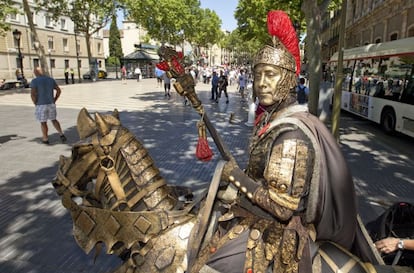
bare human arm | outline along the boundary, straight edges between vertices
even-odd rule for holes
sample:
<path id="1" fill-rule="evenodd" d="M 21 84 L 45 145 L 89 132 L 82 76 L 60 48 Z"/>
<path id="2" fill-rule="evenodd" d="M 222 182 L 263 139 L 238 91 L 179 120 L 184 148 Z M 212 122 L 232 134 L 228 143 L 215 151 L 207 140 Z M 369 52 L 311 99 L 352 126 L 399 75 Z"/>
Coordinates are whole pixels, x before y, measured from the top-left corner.
<path id="1" fill-rule="evenodd" d="M 37 100 L 37 89 L 33 87 L 31 89 L 31 97 L 32 101 L 36 106 Z"/>
<path id="2" fill-rule="evenodd" d="M 56 83 L 54 88 L 56 91 L 54 99 L 55 104 L 56 102 L 60 96 L 61 94 L 61 89 Z"/>

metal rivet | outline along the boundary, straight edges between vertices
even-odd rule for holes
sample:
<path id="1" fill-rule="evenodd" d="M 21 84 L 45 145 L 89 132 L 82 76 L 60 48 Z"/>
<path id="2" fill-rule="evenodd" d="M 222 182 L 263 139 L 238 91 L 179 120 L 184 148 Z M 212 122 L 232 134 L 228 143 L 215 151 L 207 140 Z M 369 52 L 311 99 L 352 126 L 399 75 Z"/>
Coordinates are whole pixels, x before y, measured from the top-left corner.
<path id="1" fill-rule="evenodd" d="M 254 240 L 258 240 L 260 237 L 261 233 L 260 231 L 256 229 L 252 229 L 250 233 L 250 238 Z"/>
<path id="2" fill-rule="evenodd" d="M 233 232 L 238 235 L 242 233 L 244 230 L 243 226 L 238 225 L 234 227 Z"/>
<path id="3" fill-rule="evenodd" d="M 241 187 L 241 191 L 244 193 L 247 193 L 247 188 L 245 187 Z"/>
<path id="4" fill-rule="evenodd" d="M 288 187 L 287 186 L 286 184 L 282 184 L 278 185 L 278 188 L 280 192 L 286 192 Z"/>
<path id="5" fill-rule="evenodd" d="M 253 199 L 253 194 L 249 192 L 248 194 L 247 192 L 247 196 L 249 199 Z"/>
<path id="6" fill-rule="evenodd" d="M 241 185 L 242 184 L 238 181 L 235 181 L 234 183 L 236 187 L 240 187 Z"/>
<path id="7" fill-rule="evenodd" d="M 234 176 L 229 176 L 229 178 L 228 178 L 231 183 L 232 181 L 232 184 L 235 180 Z"/>

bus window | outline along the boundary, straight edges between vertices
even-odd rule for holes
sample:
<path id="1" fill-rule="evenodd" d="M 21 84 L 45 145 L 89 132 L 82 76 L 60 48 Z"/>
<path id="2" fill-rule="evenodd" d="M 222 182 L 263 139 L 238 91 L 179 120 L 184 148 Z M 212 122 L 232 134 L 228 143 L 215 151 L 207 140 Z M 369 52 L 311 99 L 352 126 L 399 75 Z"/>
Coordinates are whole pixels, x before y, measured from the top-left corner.
<path id="1" fill-rule="evenodd" d="M 360 47 L 345 49 L 343 53 L 344 80 L 342 88 L 341 105 L 342 109 L 358 115 L 381 125 L 388 134 L 397 131 L 414 137 L 414 46 L 414 37 L 410 37 L 393 41 L 367 45 Z M 329 66 L 336 68 L 339 54 L 335 53 L 331 58 Z"/>

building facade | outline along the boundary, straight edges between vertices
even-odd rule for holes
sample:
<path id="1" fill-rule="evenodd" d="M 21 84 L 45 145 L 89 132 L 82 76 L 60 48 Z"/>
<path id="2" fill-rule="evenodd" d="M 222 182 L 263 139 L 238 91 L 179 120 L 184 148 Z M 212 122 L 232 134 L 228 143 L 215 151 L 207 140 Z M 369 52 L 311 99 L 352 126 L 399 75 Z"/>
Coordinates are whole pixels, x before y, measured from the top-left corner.
<path id="1" fill-rule="evenodd" d="M 348 0 L 347 5 L 344 45 L 344 49 L 362 46 L 367 44 L 385 42 L 414 36 L 414 0 Z M 329 12 L 324 15 L 322 26 L 322 53 L 323 63 L 326 65 L 333 54 L 338 51 L 340 22 L 341 10 Z"/>
<path id="2" fill-rule="evenodd" d="M 49 73 L 55 78 L 64 78 L 64 73 L 66 66 L 75 70 L 76 79 L 80 76 L 89 71 L 91 66 L 88 61 L 86 42 L 84 35 L 79 33 L 75 33 L 73 21 L 67 17 L 61 17 L 56 21 L 52 19 L 52 16 L 45 11 L 34 11 L 34 0 L 28 0 L 31 9 L 34 22 L 39 41 L 39 46 L 43 47 L 49 68 Z M 25 14 L 22 13 L 14 15 L 8 15 L 7 20 L 11 27 L 11 30 L 7 32 L 5 36 L 0 36 L 0 78 L 8 80 L 16 79 L 16 70 L 22 66 L 24 75 L 29 82 L 33 77 L 33 68 L 40 66 L 39 55 Z M 105 63 L 103 41 L 103 29 L 91 37 L 91 49 L 94 65 L 101 69 L 105 69 Z M 13 31 L 16 29 L 21 32 L 20 45 L 13 35 Z M 18 0 L 14 2 L 18 10 L 23 11 L 22 2 Z M 19 51 L 20 46 L 22 64 L 20 64 Z"/>

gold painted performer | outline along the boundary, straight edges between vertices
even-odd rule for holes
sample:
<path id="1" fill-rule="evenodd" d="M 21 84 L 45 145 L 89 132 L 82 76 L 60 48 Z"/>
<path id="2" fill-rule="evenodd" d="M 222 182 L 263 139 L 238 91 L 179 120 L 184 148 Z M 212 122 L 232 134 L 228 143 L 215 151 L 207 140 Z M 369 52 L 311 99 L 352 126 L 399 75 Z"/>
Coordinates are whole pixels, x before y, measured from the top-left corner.
<path id="1" fill-rule="evenodd" d="M 306 108 L 297 104 L 295 90 L 300 64 L 298 42 L 296 33 L 288 16 L 283 11 L 271 11 L 268 15 L 268 29 L 273 39 L 273 46 L 264 46 L 254 59 L 254 92 L 260 103 L 250 146 L 250 154 L 247 170 L 241 170 L 233 159 L 225 165 L 222 178 L 234 185 L 238 192 L 238 197 L 230 201 L 230 209 L 220 217 L 218 230 L 211 241 L 201 252 L 199 259 L 192 272 L 224 272 L 228 273 L 257 272 L 376 272 L 374 265 L 381 263 L 372 247 L 372 243 L 363 233 L 364 229 L 358 220 L 355 192 L 351 175 L 338 145 L 323 123 L 306 111 Z"/>
<path id="2" fill-rule="evenodd" d="M 199 138 L 196 155 L 199 159 L 209 161 L 213 155 L 207 143 L 206 127 L 214 140 L 223 159 L 218 163 L 206 195 L 193 200 L 181 200 L 183 189 L 168 185 L 143 144 L 121 124 L 117 110 L 111 115 L 96 114 L 94 119 L 85 108 L 79 114 L 77 128 L 82 141 L 73 147 L 71 158 L 61 157 L 57 176 L 53 184 L 65 207 L 70 211 L 74 226 L 74 235 L 78 244 L 86 253 L 103 244 L 108 254 L 117 255 L 124 261 L 113 273 L 268 273 L 319 273 L 344 272 L 353 273 L 376 272 L 376 266 L 382 262 L 358 218 L 354 185 L 348 168 L 338 145 L 323 123 L 307 112 L 305 107 L 297 105 L 295 89 L 299 63 L 298 41 L 290 19 L 283 11 L 271 11 L 268 16 L 268 27 L 274 43 L 261 49 L 254 60 L 254 91 L 259 99 L 261 112 L 257 117 L 251 140 L 249 161 L 246 170 L 241 170 L 209 120 L 194 90 L 194 79 L 184 71 L 182 55 L 167 47 L 160 47 L 159 54 L 162 60 L 157 66 L 176 79 L 174 86 L 179 94 L 185 96 L 202 118 L 198 124 Z"/>

